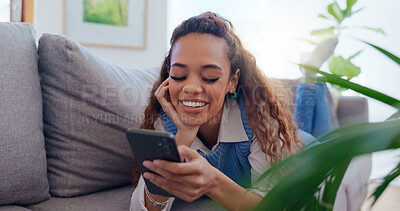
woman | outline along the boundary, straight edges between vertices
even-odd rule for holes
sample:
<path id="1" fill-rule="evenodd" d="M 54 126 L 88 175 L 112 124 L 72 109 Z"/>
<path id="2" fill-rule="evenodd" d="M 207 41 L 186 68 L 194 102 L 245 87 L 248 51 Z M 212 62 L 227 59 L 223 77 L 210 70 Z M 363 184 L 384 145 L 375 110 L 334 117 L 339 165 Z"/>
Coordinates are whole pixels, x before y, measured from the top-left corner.
<path id="1" fill-rule="evenodd" d="M 274 163 L 292 154 L 304 145 L 297 135 L 297 128 L 289 111 L 277 97 L 269 83 L 256 64 L 254 57 L 244 48 L 233 30 L 231 23 L 215 14 L 209 12 L 191 18 L 185 21 L 174 30 L 171 40 L 171 48 L 164 61 L 158 81 L 155 83 L 150 101 L 145 111 L 145 117 L 141 128 L 165 131 L 175 134 L 175 138 L 181 158 L 187 159 L 185 163 L 174 163 L 161 160 L 146 161 L 142 164 L 160 175 L 145 173 L 144 177 L 173 195 L 189 202 L 193 201 L 205 194 L 228 210 L 247 210 L 255 207 L 265 194 L 265 187 L 250 187 L 250 183 L 256 179 Z M 149 193 L 145 186 L 143 178 L 141 178 L 131 198 L 131 210 L 170 210 L 174 199 Z"/>

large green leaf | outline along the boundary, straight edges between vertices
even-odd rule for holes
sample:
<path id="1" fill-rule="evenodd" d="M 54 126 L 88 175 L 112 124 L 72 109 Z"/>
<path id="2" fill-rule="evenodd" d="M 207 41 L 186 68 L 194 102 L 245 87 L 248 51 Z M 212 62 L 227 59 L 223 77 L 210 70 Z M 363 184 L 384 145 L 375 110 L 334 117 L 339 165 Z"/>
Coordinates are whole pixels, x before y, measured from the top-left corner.
<path id="1" fill-rule="evenodd" d="M 334 74 L 340 77 L 345 76 L 346 76 L 348 80 L 352 79 L 354 77 L 359 75 L 360 73 L 361 72 L 359 67 L 354 65 L 350 60 L 345 60 L 342 56 L 338 56 L 338 57 L 333 56 L 330 60 L 329 63 L 329 70 Z"/>
<path id="2" fill-rule="evenodd" d="M 306 65 L 300 64 L 299 65 L 299 66 L 313 72 L 318 73 L 324 76 L 327 82 L 341 86 L 352 90 L 380 101 L 396 108 L 400 104 L 399 100 L 379 92 L 369 88 L 347 80 L 343 79 L 338 76 L 321 71 L 318 69 L 314 67 Z"/>
<path id="3" fill-rule="evenodd" d="M 339 22 L 337 23 L 341 23 L 343 20 L 344 16 L 343 12 L 340 8 L 336 1 L 335 2 L 329 5 L 328 6 L 328 10 L 329 14 L 330 14 Z"/>
<path id="4" fill-rule="evenodd" d="M 360 42 L 363 42 L 373 47 L 379 51 L 384 54 L 388 57 L 394 61 L 398 64 L 400 65 L 400 58 L 391 53 L 380 47 L 365 41 L 360 40 L 362 41 Z"/>
<path id="5" fill-rule="evenodd" d="M 333 205 L 336 199 L 337 191 L 338 190 L 345 173 L 350 162 L 350 159 L 346 160 L 333 167 L 333 170 L 331 174 L 327 179 L 325 184 L 324 191 L 322 197 L 322 201 L 327 205 Z M 333 210 L 333 206 L 331 207 L 326 207 Z"/>
<path id="6" fill-rule="evenodd" d="M 333 208 L 333 205 L 335 202 L 337 191 L 338 190 L 348 166 L 349 166 L 350 160 L 350 159 L 346 160 L 333 167 L 333 169 L 329 175 L 326 180 L 322 197 L 318 197 L 322 199 L 323 205 L 330 210 L 334 209 Z"/>
<path id="7" fill-rule="evenodd" d="M 300 152 L 280 162 L 272 167 L 257 180 L 256 185 L 263 184 L 264 179 L 270 180 L 278 175 L 280 179 L 272 179 L 279 181 L 268 193 L 259 204 L 255 210 L 300 210 L 312 207 L 318 210 L 331 209 L 336 196 L 338 185 L 323 185 L 335 175 L 338 183 L 340 183 L 348 164 L 348 160 L 355 156 L 378 151 L 400 147 L 400 120 L 395 120 L 379 123 L 365 123 L 347 126 L 332 131 L 331 134 L 337 134 L 327 141 L 319 138 L 317 139 L 323 143 Z M 319 198 L 315 199 L 321 191 L 320 186 L 325 186 L 324 192 L 331 193 L 325 195 L 322 203 Z M 286 174 L 279 173 L 286 172 Z M 335 168 L 337 169 L 335 174 Z"/>

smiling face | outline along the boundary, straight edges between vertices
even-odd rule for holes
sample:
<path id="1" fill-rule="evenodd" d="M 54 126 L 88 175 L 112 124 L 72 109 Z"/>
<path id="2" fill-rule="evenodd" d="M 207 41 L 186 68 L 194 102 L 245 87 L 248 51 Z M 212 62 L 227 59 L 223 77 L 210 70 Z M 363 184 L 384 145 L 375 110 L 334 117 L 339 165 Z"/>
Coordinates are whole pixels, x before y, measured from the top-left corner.
<path id="1" fill-rule="evenodd" d="M 176 41 L 171 52 L 169 88 L 170 98 L 181 120 L 184 124 L 193 126 L 197 125 L 212 124 L 218 124 L 220 120 L 225 96 L 229 92 L 234 92 L 238 79 L 238 75 L 230 76 L 230 63 L 226 54 L 227 45 L 224 39 L 208 34 L 188 34 Z"/>

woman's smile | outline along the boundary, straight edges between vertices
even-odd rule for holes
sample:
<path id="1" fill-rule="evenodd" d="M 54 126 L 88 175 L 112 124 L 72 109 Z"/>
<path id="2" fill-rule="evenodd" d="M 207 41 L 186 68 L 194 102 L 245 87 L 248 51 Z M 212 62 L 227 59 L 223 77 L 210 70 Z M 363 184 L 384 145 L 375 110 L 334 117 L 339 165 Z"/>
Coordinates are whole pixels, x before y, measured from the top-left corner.
<path id="1" fill-rule="evenodd" d="M 207 102 L 199 100 L 180 100 L 180 105 L 182 106 L 182 110 L 187 113 L 190 114 L 196 114 L 200 113 L 208 108 L 209 102 Z"/>

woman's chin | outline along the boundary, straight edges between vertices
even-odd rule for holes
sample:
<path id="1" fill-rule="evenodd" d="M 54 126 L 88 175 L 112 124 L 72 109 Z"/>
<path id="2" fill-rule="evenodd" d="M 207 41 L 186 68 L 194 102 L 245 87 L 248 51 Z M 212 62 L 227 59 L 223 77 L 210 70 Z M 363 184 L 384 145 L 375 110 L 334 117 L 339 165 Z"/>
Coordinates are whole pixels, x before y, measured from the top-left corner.
<path id="1" fill-rule="evenodd" d="M 180 109 L 176 111 L 178 111 L 179 117 L 181 120 L 185 125 L 194 127 L 195 126 L 200 126 L 206 122 L 208 121 L 207 114 L 208 113 L 207 110 L 209 107 L 209 105 L 204 106 L 199 108 L 192 108 L 184 106 L 181 102 L 180 104 Z"/>
<path id="2" fill-rule="evenodd" d="M 203 118 L 196 117 L 194 117 L 199 115 L 193 115 L 195 116 L 190 115 L 189 117 L 189 115 L 185 115 L 185 117 L 180 117 L 181 120 L 185 125 L 193 127 L 197 126 L 201 126 L 205 122 L 207 122 L 201 119 Z"/>

